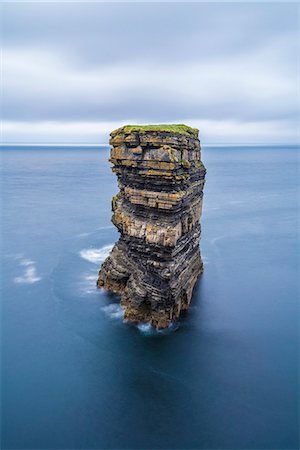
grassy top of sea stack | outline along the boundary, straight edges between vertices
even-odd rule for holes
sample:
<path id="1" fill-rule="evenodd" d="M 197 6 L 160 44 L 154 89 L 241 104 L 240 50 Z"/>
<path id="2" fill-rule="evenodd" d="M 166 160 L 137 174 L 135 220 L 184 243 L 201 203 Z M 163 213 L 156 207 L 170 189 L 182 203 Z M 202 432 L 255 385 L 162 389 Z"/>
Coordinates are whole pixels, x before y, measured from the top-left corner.
<path id="1" fill-rule="evenodd" d="M 128 133 L 135 132 L 144 133 L 148 131 L 173 133 L 177 133 L 196 138 L 198 138 L 198 134 L 199 130 L 188 126 L 183 124 L 161 124 L 157 125 L 126 125 L 116 130 L 111 133 L 112 136 L 118 133 Z"/>

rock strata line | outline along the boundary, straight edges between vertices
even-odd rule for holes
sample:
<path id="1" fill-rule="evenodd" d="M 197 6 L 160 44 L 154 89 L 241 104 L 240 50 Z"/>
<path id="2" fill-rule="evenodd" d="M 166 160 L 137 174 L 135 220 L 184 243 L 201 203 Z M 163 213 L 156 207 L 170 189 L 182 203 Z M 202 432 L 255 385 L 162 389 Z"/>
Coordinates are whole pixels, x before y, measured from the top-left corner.
<path id="1" fill-rule="evenodd" d="M 110 160 L 117 177 L 120 191 L 112 200 L 112 221 L 120 233 L 120 238 L 100 269 L 97 285 L 120 295 L 125 319 L 137 323 L 148 322 L 158 329 L 166 328 L 189 307 L 194 286 L 203 269 L 199 246 L 201 230 L 200 221 L 206 170 L 201 160 L 201 149 L 197 130 L 183 125 L 153 125 L 151 126 L 125 126 L 112 132 L 110 141 L 111 149 Z"/>

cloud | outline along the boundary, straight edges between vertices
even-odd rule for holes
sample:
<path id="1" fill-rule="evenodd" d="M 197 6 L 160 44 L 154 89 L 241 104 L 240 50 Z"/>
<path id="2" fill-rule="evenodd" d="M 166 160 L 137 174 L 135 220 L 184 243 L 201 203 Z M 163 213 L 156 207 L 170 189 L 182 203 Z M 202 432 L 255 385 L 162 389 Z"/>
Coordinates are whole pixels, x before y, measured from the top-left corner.
<path id="1" fill-rule="evenodd" d="M 106 63 L 142 61 L 185 61 L 220 56 L 226 57 L 236 53 L 242 53 L 254 48 L 258 48 L 266 42 L 297 29 L 297 5 L 289 3 L 283 4 L 227 3 L 223 5 L 219 2 L 179 3 L 125 3 L 75 3 L 57 2 L 16 4 L 7 2 L 2 6 L 5 18 L 3 32 L 5 47 L 15 47 L 20 46 L 47 49 L 62 54 L 66 60 L 74 60 L 79 64 L 104 66 Z"/>
<path id="2" fill-rule="evenodd" d="M 221 120 L 207 120 L 183 117 L 179 122 L 187 124 L 200 130 L 200 137 L 202 144 L 246 143 L 255 144 L 267 144 L 271 143 L 284 144 L 293 144 L 300 138 L 297 134 L 298 128 L 298 122 L 287 120 L 253 121 Z M 28 142 L 39 144 L 48 143 L 86 143 L 95 144 L 108 143 L 109 137 L 109 133 L 123 125 L 124 121 L 98 122 L 85 122 L 81 121 L 65 122 L 18 122 L 4 121 L 2 125 L 5 142 L 18 143 L 20 144 Z M 132 123 L 146 124 L 147 123 L 135 118 Z"/>
<path id="3" fill-rule="evenodd" d="M 176 122 L 195 122 L 209 127 L 202 131 L 211 140 L 225 139 L 231 141 L 252 139 L 275 140 L 293 140 L 297 134 L 297 116 L 299 112 L 298 75 L 297 66 L 298 62 L 296 4 L 181 3 L 177 4 L 160 3 L 108 4 L 55 3 L 27 4 L 4 5 L 5 17 L 3 63 L 3 92 L 4 140 L 52 141 L 73 142 L 81 138 L 88 142 L 107 142 L 108 124 Z M 240 137 L 241 130 L 245 131 L 244 137 Z M 258 134 L 254 136 L 254 123 Z M 278 128 L 274 132 L 271 123 Z"/>
<path id="4" fill-rule="evenodd" d="M 293 77 L 292 71 L 280 66 L 274 71 L 275 64 L 272 49 L 264 48 L 258 52 L 242 57 L 206 62 L 190 62 L 180 66 L 151 64 L 105 66 L 104 68 L 87 70 L 70 67 L 54 55 L 35 51 L 8 51 L 3 53 L 4 69 L 3 92 L 4 114 L 6 119 L 49 120 L 83 119 L 87 120 L 112 120 L 139 117 L 143 120 L 175 121 L 184 115 L 189 115 L 208 119 L 225 118 L 247 119 L 270 118 L 295 114 L 297 106 L 295 92 L 297 79 Z"/>

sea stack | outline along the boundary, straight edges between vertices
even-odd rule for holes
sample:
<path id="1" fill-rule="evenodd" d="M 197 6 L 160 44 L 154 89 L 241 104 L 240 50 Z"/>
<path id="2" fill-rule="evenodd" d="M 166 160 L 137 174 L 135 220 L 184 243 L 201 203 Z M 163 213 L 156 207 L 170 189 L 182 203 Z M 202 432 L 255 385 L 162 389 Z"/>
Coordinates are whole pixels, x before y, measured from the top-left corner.
<path id="1" fill-rule="evenodd" d="M 201 161 L 201 151 L 198 130 L 184 125 L 151 125 L 147 126 L 125 126 L 112 132 L 110 141 L 111 149 L 110 161 L 118 178 L 119 192 L 112 200 L 112 222 L 119 230 L 120 238 L 100 269 L 97 285 L 110 291 L 121 295 L 121 304 L 124 310 L 124 318 L 135 323 L 151 323 L 156 329 L 163 329 L 179 318 L 181 312 L 187 310 L 191 301 L 193 289 L 198 277 L 203 271 L 203 265 L 200 254 L 199 243 L 201 230 L 200 220 L 206 169 Z"/>

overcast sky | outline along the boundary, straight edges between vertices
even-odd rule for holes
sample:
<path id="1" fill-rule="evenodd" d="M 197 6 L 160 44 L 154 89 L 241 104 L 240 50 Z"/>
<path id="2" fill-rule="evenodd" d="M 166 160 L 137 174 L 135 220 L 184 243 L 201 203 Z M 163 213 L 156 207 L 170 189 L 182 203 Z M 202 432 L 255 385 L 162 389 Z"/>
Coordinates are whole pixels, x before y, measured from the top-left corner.
<path id="1" fill-rule="evenodd" d="M 7 142 L 24 142 L 107 143 L 109 131 L 123 124 L 172 123 L 185 123 L 200 129 L 200 137 L 204 143 L 296 143 L 299 118 L 299 9 L 298 3 L 83 3 L 4 3 L 2 94 L 4 107 L 3 140 Z"/>

